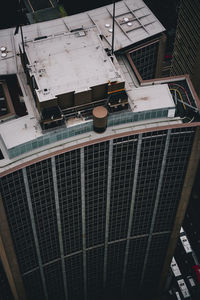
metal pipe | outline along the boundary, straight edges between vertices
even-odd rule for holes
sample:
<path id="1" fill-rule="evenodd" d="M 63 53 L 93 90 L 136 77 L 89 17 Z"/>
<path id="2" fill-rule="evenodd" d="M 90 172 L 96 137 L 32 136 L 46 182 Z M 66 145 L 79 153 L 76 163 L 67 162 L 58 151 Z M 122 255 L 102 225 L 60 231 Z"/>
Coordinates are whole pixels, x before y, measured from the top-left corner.
<path id="1" fill-rule="evenodd" d="M 113 1 L 113 19 L 112 30 L 113 28 L 112 33 L 112 49 L 111 52 L 113 56 L 114 50 L 114 29 L 115 15 L 115 1 Z"/>
<path id="2" fill-rule="evenodd" d="M 22 27 L 22 25 L 19 25 L 20 29 L 20 31 L 22 42 L 23 54 L 25 54 L 25 50 L 24 41 Z"/>

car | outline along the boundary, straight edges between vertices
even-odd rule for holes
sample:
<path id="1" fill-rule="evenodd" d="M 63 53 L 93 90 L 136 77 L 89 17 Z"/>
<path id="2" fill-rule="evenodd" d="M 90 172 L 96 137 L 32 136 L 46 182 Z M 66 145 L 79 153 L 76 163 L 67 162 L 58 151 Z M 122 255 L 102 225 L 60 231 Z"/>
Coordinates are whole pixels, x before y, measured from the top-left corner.
<path id="1" fill-rule="evenodd" d="M 185 299 L 190 297 L 190 294 L 185 282 L 184 279 L 181 279 L 177 281 L 179 287 L 184 298 Z"/>
<path id="2" fill-rule="evenodd" d="M 192 252 L 192 249 L 186 235 L 182 235 L 184 236 L 180 236 L 180 239 L 183 246 L 185 250 L 185 251 L 187 254 Z"/>
<path id="3" fill-rule="evenodd" d="M 192 288 L 196 286 L 194 279 L 193 280 L 192 276 L 187 276 L 188 281 L 190 285 Z"/>
<path id="4" fill-rule="evenodd" d="M 200 266 L 198 265 L 194 265 L 192 268 L 195 272 L 198 283 L 200 283 Z"/>
<path id="5" fill-rule="evenodd" d="M 174 257 L 173 256 L 171 263 L 171 269 L 175 277 L 181 276 L 181 273 L 179 268 Z"/>

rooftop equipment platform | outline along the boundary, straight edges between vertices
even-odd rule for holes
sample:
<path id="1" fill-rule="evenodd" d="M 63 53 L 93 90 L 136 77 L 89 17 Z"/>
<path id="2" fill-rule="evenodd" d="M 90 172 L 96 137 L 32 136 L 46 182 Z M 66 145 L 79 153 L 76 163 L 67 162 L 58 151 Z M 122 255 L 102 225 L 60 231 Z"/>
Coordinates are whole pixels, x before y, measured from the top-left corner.
<path id="1" fill-rule="evenodd" d="M 66 108 L 87 103 L 107 97 L 108 82 L 122 82 L 123 80 L 120 74 L 104 49 L 96 26 L 86 29 L 81 29 L 70 33 L 64 32 L 58 35 L 50 36 L 45 36 L 26 41 L 25 49 L 29 65 L 28 70 L 30 77 L 34 77 L 35 82 L 37 86 L 36 91 L 37 103 L 39 110 L 46 106 L 55 106 L 56 103 L 62 108 Z"/>

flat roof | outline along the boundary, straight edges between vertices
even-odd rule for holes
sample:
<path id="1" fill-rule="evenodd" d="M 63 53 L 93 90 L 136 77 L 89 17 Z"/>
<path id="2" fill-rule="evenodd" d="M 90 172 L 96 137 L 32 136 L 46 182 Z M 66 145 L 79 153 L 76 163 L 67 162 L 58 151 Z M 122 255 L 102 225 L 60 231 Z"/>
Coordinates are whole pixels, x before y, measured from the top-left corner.
<path id="1" fill-rule="evenodd" d="M 116 51 L 129 46 L 158 34 L 163 33 L 165 29 L 156 17 L 142 0 L 124 0 L 116 3 L 115 22 L 115 37 L 114 50 Z M 100 33 L 104 37 L 102 41 L 105 47 L 111 48 L 112 40 L 112 13 L 113 5 L 112 4 L 81 13 L 66 17 L 39 23 L 27 25 L 22 27 L 25 44 L 29 40 L 44 36 L 56 35 L 64 32 L 69 33 L 73 30 L 82 27 L 87 28 L 96 25 Z M 18 68 L 16 54 L 19 48 L 19 42 L 21 45 L 21 38 L 20 33 L 14 36 L 15 28 L 10 28 L 8 29 L 0 30 L 0 47 L 5 46 L 7 49 L 7 56 L 4 60 L 0 58 L 0 74 L 9 74 L 16 73 Z"/>
<path id="2" fill-rule="evenodd" d="M 29 69 L 30 74 L 35 76 L 38 87 L 37 93 L 39 102 L 41 102 L 56 98 L 57 95 L 73 92 L 77 93 L 87 91 L 93 86 L 99 85 L 115 80 L 121 81 L 122 79 L 120 75 L 117 71 L 109 56 L 106 53 L 102 45 L 97 28 L 94 26 L 85 30 L 80 30 L 75 32 L 69 33 L 64 32 L 60 35 L 47 37 L 37 40 L 33 40 L 26 43 L 26 53 L 30 64 Z"/>
<path id="3" fill-rule="evenodd" d="M 174 103 L 171 94 L 167 85 L 157 85 L 137 88 L 129 67 L 125 63 L 121 58 L 113 56 L 114 61 L 107 55 L 104 49 L 111 46 L 112 34 L 112 5 L 108 5 L 87 12 L 41 23 L 23 26 L 23 33 L 26 51 L 29 61 L 30 74 L 35 76 L 38 86 L 37 94 L 40 102 L 53 99 L 58 95 L 70 92 L 76 93 L 86 91 L 92 87 L 115 80 L 120 81 L 126 81 L 126 89 L 131 109 L 127 113 L 138 113 L 146 111 L 174 108 Z M 56 135 L 59 128 L 47 133 L 43 133 L 39 124 L 40 119 L 35 117 L 36 108 L 30 105 L 34 103 L 22 69 L 20 58 L 17 54 L 21 40 L 20 34 L 14 35 L 14 29 L 0 31 L 1 46 L 7 47 L 7 59 L 0 59 L 0 74 L 18 73 L 19 78 L 25 92 L 24 97 L 28 113 L 26 116 L 3 123 L 0 127 L 2 144 L 5 149 L 9 150 L 19 146 L 23 148 L 25 143 L 33 143 L 41 139 L 48 139 L 50 135 Z M 164 28 L 142 0 L 125 0 L 116 3 L 115 26 L 115 50 L 119 50 L 162 32 Z M 78 125 L 81 126 L 80 122 L 90 124 L 87 120 L 74 119 L 74 124 L 67 124 L 68 128 Z M 71 141 L 75 143 L 80 139 L 71 137 Z M 66 138 L 59 141 L 60 145 L 66 143 Z M 91 139 L 98 135 L 92 131 Z M 124 127 L 122 123 L 119 127 L 115 126 L 115 130 Z M 112 130 L 108 128 L 106 134 Z M 103 35 L 102 40 L 99 35 Z M 120 112 L 116 117 L 120 117 Z"/>
<path id="4" fill-rule="evenodd" d="M 10 28 L 6 29 L 0 30 L 0 48 L 3 47 L 7 48 L 6 49 L 6 57 L 4 58 L 1 57 L 3 56 L 0 56 L 0 75 L 13 74 L 17 72 L 16 52 L 16 48 L 14 40 L 14 28 Z M 1 51 L 0 54 L 1 55 Z"/>
<path id="5" fill-rule="evenodd" d="M 23 117 L 11 120 L 7 122 L 1 124 L 0 131 L 1 136 L 6 147 L 8 149 L 24 143 L 35 139 L 40 136 L 42 136 L 42 132 L 38 123 L 36 119 L 37 118 L 32 117 L 29 115 Z"/>
<path id="6" fill-rule="evenodd" d="M 168 86 L 167 84 L 164 84 L 160 85 L 155 85 L 142 87 L 134 88 L 131 92 L 131 98 L 133 99 L 130 103 L 133 112 L 138 112 L 142 111 L 159 109 L 168 108 L 175 108 L 174 100 L 173 99 Z"/>

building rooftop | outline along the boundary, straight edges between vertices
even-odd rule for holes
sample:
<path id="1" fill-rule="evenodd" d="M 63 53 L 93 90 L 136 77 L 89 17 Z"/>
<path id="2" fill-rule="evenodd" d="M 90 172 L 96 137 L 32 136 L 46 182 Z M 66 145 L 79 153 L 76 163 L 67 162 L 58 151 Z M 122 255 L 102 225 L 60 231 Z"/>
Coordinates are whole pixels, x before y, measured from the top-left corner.
<path id="1" fill-rule="evenodd" d="M 29 62 L 29 67 L 30 75 L 34 75 L 38 86 L 37 92 L 38 98 L 40 102 L 50 99 L 54 99 L 58 95 L 71 92 L 77 93 L 89 90 L 91 87 L 106 83 L 109 81 L 114 81 L 121 80 L 121 77 L 115 68 L 113 63 L 104 50 L 98 31 L 96 27 L 92 27 L 85 30 L 80 30 L 70 33 L 63 32 L 61 35 L 45 37 L 36 40 L 28 41 L 26 44 L 26 52 Z"/>
<path id="2" fill-rule="evenodd" d="M 159 21 L 142 0 L 125 0 L 123 1 L 116 2 L 115 19 L 115 29 L 116 33 L 115 40 L 115 50 L 119 50 L 140 41 L 165 31 L 165 29 Z M 113 5 L 111 4 L 96 9 L 55 20 L 25 26 L 24 31 L 25 36 L 30 37 L 31 32 L 39 36 L 49 35 L 60 32 L 66 31 L 70 31 L 75 29 L 85 27 L 83 28 L 91 27 L 91 25 L 96 25 L 101 33 L 107 41 L 107 43 L 111 45 L 112 37 L 112 23 Z"/>
<path id="3" fill-rule="evenodd" d="M 97 101 L 109 108 L 107 101 L 113 92 L 111 83 L 115 82 L 119 83 L 118 89 L 121 96 L 126 97 L 124 104 L 127 109 L 118 110 L 118 106 L 111 107 L 108 117 L 108 128 L 101 136 L 111 135 L 120 130 L 130 131 L 134 128 L 160 127 L 164 124 L 179 124 L 183 122 L 179 115 L 175 115 L 176 111 L 175 102 L 179 100 L 175 91 L 178 85 L 170 90 L 166 80 L 158 82 L 149 81 L 140 85 L 124 54 L 110 55 L 112 32 L 112 4 L 94 10 L 56 20 L 24 26 L 23 31 L 26 55 L 28 60 L 28 73 L 35 78 L 36 89 L 31 93 L 32 86 L 27 84 L 27 80 L 22 67 L 22 62 L 19 53 L 19 45 L 22 50 L 20 34 L 14 35 L 14 29 L 0 30 L 1 47 L 6 47 L 6 57 L 0 59 L 0 78 L 3 77 L 6 83 L 6 75 L 15 74 L 22 92 L 19 96 L 19 103 L 25 110 L 24 114 L 10 120 L 3 120 L 0 125 L 0 149 L 5 157 L 0 161 L 2 169 L 9 168 L 8 164 L 17 164 L 22 159 L 28 159 L 28 155 L 40 155 L 40 151 L 50 151 L 55 147 L 63 147 L 66 143 L 70 145 L 100 138 L 98 133 L 93 132 L 93 125 L 91 112 Z M 132 45 L 164 31 L 163 27 L 147 7 L 142 0 L 133 1 L 125 0 L 116 3 L 115 32 L 115 51 Z M 46 130 L 41 125 L 41 119 L 44 114 L 44 105 L 38 110 L 38 101 L 42 106 L 47 101 L 56 103 L 50 107 L 53 109 L 57 108 L 57 112 L 64 122 L 57 127 Z M 60 107 L 66 101 L 66 94 L 82 94 L 77 101 L 72 102 L 71 106 Z M 83 93 L 91 92 L 93 87 L 98 87 L 95 91 L 97 96 L 94 100 L 93 93 L 88 102 L 82 102 Z M 187 83 L 186 85 L 188 95 L 194 98 Z M 104 89 L 107 99 L 103 98 Z M 101 98 L 97 97 L 101 91 Z M 184 79 L 178 78 L 179 82 Z M 184 102 L 188 100 L 183 97 Z"/>
<path id="4" fill-rule="evenodd" d="M 175 105 L 167 84 L 162 84 L 164 85 L 156 85 L 145 87 L 139 87 L 134 89 L 131 94 L 132 96 L 132 101 L 130 101 L 130 104 L 133 111 L 137 112 L 142 111 L 159 109 L 168 108 L 175 108 Z"/>
<path id="5" fill-rule="evenodd" d="M 115 26 L 115 46 L 114 50 L 116 51 L 129 46 L 133 44 L 161 33 L 166 30 L 159 21 L 142 0 L 124 0 L 116 3 Z M 99 31 L 99 33 L 103 35 L 103 41 L 107 47 L 110 47 L 112 42 L 112 5 L 108 5 L 93 10 L 70 16 L 40 23 L 23 26 L 23 33 L 25 41 L 28 40 L 43 36 L 47 36 L 56 35 L 60 33 L 66 32 L 66 33 L 78 28 L 87 28 L 96 25 Z M 21 43 L 21 39 L 20 34 L 14 36 L 15 28 L 0 30 L 0 35 L 1 47 L 6 46 L 8 51 L 6 59 L 0 59 L 0 74 L 5 74 L 14 73 L 17 71 L 16 58 L 16 52 L 18 52 L 18 44 Z"/>
<path id="6" fill-rule="evenodd" d="M 2 138 L 7 149 L 9 149 L 16 146 L 35 139 L 36 138 L 42 135 L 42 134 L 41 130 L 38 130 L 37 125 L 38 127 L 37 121 L 34 117 L 30 117 L 30 115 L 21 118 L 15 119 L 11 121 L 7 122 L 1 124 L 1 138 Z"/>

